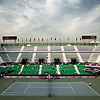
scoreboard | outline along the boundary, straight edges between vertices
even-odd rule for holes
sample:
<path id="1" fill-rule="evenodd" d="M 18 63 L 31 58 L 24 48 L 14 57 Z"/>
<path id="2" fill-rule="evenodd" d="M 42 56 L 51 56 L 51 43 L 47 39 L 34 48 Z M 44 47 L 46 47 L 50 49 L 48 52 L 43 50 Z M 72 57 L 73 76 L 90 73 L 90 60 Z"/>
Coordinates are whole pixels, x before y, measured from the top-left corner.
<path id="1" fill-rule="evenodd" d="M 89 36 L 82 36 L 82 39 L 92 39 L 96 40 L 97 38 L 97 36 L 93 35 Z"/>
<path id="2" fill-rule="evenodd" d="M 2 39 L 5 40 L 17 40 L 17 36 L 3 36 Z"/>

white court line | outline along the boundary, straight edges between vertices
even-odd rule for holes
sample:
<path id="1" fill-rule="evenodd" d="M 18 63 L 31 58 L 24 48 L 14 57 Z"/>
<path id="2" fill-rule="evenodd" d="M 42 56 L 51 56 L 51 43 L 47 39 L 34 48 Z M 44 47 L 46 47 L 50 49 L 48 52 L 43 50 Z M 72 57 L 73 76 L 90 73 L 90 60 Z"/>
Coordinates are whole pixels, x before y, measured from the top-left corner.
<path id="1" fill-rule="evenodd" d="M 50 88 L 48 87 L 28 87 L 31 88 Z M 71 88 L 69 87 L 50 87 L 53 88 Z"/>
<path id="2" fill-rule="evenodd" d="M 2 93 L 0 94 L 2 95 L 9 89 L 14 85 L 16 84 L 13 84 L 9 87 Z"/>
<path id="3" fill-rule="evenodd" d="M 87 86 L 98 95 L 100 96 L 95 90 L 90 87 L 84 82 L 83 83 Z"/>
<path id="4" fill-rule="evenodd" d="M 56 83 L 58 82 L 54 83 L 56 82 L 52 83 L 54 82 L 50 83 L 51 84 L 65 84 L 66 86 L 66 82 L 64 83 L 65 82 L 61 83 Z"/>
<path id="5" fill-rule="evenodd" d="M 15 82 L 18 84 L 27 84 L 25 83 L 29 84 L 30 83 L 34 85 L 36 84 L 40 85 L 41 84 L 46 84 L 47 86 L 48 82 L 44 83 L 46 82 Z"/>
<path id="6" fill-rule="evenodd" d="M 68 83 L 68 84 L 74 93 L 75 93 L 74 89 L 71 87 L 70 83 Z"/>
<path id="7" fill-rule="evenodd" d="M 4 92 L 7 93 L 24 93 L 22 92 Z"/>
<path id="8" fill-rule="evenodd" d="M 42 84 L 46 84 L 47 86 L 48 82 L 15 82 L 18 84 L 29 83 L 34 84 L 38 84 L 38 85 Z M 64 83 L 60 82 L 62 83 L 55 82 L 53 82 L 49 84 L 66 84 L 66 82 L 62 82 Z"/>
<path id="9" fill-rule="evenodd" d="M 29 83 L 29 84 L 25 90 L 24 93 L 26 92 L 29 87 L 31 83 Z"/>

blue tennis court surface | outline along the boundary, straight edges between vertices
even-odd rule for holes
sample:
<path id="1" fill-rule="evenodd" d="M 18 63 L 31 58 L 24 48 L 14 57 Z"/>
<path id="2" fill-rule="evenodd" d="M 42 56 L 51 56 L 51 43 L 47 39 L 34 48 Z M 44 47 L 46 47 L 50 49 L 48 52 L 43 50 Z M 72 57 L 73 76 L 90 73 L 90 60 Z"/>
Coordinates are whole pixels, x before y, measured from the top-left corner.
<path id="1" fill-rule="evenodd" d="M 25 95 L 40 96 L 50 96 L 48 95 L 55 96 L 76 96 L 74 95 L 79 96 L 98 96 L 100 95 L 85 83 L 83 82 L 15 82 L 17 83 L 13 84 L 4 91 L 1 95 Z"/>

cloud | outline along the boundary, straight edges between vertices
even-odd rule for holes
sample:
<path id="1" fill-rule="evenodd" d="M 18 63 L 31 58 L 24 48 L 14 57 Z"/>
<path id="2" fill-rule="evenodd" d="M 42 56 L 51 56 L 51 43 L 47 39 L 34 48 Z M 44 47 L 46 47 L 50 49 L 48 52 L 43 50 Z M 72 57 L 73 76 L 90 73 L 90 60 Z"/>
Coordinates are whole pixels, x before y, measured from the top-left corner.
<path id="1" fill-rule="evenodd" d="M 75 4 L 73 5 L 77 4 L 80 4 L 82 0 L 65 0 L 70 4 Z"/>
<path id="2" fill-rule="evenodd" d="M 16 34 L 21 37 L 27 37 L 27 33 L 28 35 L 28 37 L 60 37 L 64 38 L 69 37 L 79 37 L 83 34 L 97 33 L 97 35 L 100 31 L 99 29 L 100 23 L 100 12 L 99 14 L 100 8 L 100 4 L 97 4 L 90 7 L 92 8 L 88 10 L 88 6 L 90 6 L 85 4 L 84 5 L 83 0 L 20 0 L 12 1 L 14 0 L 4 0 L 1 2 L 0 0 L 0 34 L 1 36 L 5 34 Z M 86 7 L 86 8 L 83 7 L 87 6 Z"/>
<path id="3" fill-rule="evenodd" d="M 99 18 L 100 18 L 100 12 L 99 14 L 100 9 L 100 5 L 96 6 L 98 7 L 94 7 L 91 11 L 89 11 L 85 17 L 86 17 L 85 21 L 87 24 L 92 22 Z"/>
<path id="4" fill-rule="evenodd" d="M 47 13 L 49 17 L 56 17 L 60 15 L 61 13 L 61 9 L 63 2 L 60 0 L 46 0 L 46 8 L 48 9 L 46 9 L 48 13 Z"/>
<path id="5" fill-rule="evenodd" d="M 85 15 L 79 15 L 72 17 L 70 16 L 72 15 L 65 14 L 65 15 L 62 20 L 64 20 L 60 22 L 59 20 L 59 22 L 54 24 L 54 26 L 58 27 L 55 29 L 56 31 L 61 33 L 67 37 L 80 37 L 84 34 L 95 34 L 99 32 L 100 33 L 99 27 L 100 29 L 100 23 L 98 22 L 98 18 L 100 21 L 100 14 L 98 13 L 100 9 L 100 5 L 96 6 L 98 7 L 93 7 L 91 10 L 91 11 L 86 12 Z M 61 24 L 58 24 L 59 23 Z"/>

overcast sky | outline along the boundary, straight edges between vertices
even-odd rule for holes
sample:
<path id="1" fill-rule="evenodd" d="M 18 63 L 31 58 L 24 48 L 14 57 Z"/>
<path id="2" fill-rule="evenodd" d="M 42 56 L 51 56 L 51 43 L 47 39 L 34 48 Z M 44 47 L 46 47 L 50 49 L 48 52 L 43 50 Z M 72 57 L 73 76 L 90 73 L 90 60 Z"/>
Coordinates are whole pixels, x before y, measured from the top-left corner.
<path id="1" fill-rule="evenodd" d="M 97 35 L 99 42 L 100 40 L 100 0 L 0 0 L 0 40 L 2 37 L 2 35 L 17 35 L 18 37 L 29 38 L 44 38 L 51 37 L 55 38 L 55 37 L 59 38 L 66 39 L 69 37 L 70 41 L 72 39 L 76 39 L 77 36 L 78 40 L 82 35 L 87 34 Z"/>

